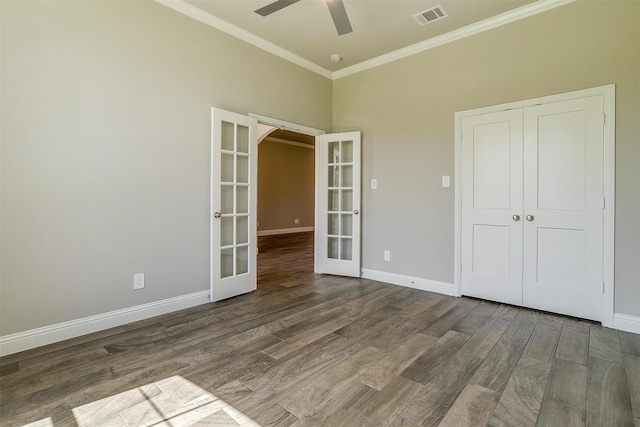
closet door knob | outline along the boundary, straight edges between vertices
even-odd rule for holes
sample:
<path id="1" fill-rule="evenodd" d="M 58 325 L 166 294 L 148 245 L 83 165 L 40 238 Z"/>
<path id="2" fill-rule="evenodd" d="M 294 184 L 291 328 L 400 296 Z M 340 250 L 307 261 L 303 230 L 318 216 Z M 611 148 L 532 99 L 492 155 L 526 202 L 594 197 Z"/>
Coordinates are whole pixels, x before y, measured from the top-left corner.
<path id="1" fill-rule="evenodd" d="M 513 215 L 512 218 L 514 221 L 518 221 L 520 220 L 520 216 L 516 214 L 517 215 Z"/>
<path id="2" fill-rule="evenodd" d="M 534 216 L 532 215 L 527 215 L 526 218 L 526 220 L 530 222 L 534 220 Z"/>

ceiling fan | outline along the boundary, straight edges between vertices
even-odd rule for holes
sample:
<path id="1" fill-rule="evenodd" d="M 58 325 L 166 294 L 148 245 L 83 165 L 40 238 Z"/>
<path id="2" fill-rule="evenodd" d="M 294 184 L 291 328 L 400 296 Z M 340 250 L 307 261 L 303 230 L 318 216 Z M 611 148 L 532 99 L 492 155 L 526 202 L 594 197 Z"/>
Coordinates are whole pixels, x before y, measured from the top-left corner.
<path id="1" fill-rule="evenodd" d="M 328 7 L 338 34 L 339 35 L 350 33 L 353 31 L 342 0 L 325 0 Z M 267 16 L 301 0 L 278 0 L 254 11 L 261 16 Z"/>

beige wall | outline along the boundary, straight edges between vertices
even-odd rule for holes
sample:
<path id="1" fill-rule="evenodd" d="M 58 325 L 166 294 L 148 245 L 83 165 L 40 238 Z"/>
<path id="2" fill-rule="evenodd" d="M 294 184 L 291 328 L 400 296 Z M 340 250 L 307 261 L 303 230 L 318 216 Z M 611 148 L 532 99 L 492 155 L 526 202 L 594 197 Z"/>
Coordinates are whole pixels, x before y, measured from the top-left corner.
<path id="1" fill-rule="evenodd" d="M 363 189 L 363 264 L 365 268 L 403 274 L 453 283 L 454 188 L 441 188 L 441 175 L 454 176 L 454 113 L 458 111 L 614 83 L 616 87 L 616 149 L 616 266 L 615 312 L 640 316 L 640 140 L 640 1 L 582 1 L 575 3 L 413 56 L 387 65 L 334 81 L 333 131 L 359 130 L 363 132 L 363 182 L 378 178 L 378 190 Z M 392 250 L 392 261 L 384 262 L 381 257 L 384 249 Z"/>
<path id="2" fill-rule="evenodd" d="M 271 141 L 267 139 L 259 143 L 258 170 L 258 210 L 259 232 L 293 228 L 314 226 L 315 189 L 315 150 L 307 148 Z M 299 225 L 294 222 L 295 218 L 300 220 Z"/>
<path id="3" fill-rule="evenodd" d="M 1 148 L 1 246 L 0 335 L 4 335 L 209 289 L 209 263 L 210 110 L 212 105 L 245 114 L 251 112 L 323 129 L 331 128 L 331 81 L 235 39 L 151 1 L 36 1 L 0 1 L 1 6 L 2 113 Z M 146 289 L 132 291 L 132 274 L 146 273 Z"/>

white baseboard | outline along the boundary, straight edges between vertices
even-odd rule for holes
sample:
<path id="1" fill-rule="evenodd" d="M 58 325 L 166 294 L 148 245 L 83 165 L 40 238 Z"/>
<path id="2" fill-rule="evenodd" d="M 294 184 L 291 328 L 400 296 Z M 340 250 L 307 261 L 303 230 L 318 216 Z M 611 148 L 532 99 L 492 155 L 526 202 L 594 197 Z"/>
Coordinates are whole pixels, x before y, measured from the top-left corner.
<path id="1" fill-rule="evenodd" d="M 287 234 L 303 232 L 314 231 L 314 226 L 307 226 L 303 227 L 291 228 L 282 229 L 266 230 L 262 230 L 258 231 L 257 236 L 267 236 L 274 235 Z"/>
<path id="2" fill-rule="evenodd" d="M 614 329 L 640 334 L 640 317 L 614 313 L 614 323 L 613 325 Z"/>
<path id="3" fill-rule="evenodd" d="M 378 281 L 417 289 L 427 291 L 434 292 L 451 296 L 456 296 L 456 289 L 454 284 L 415 277 L 399 274 L 367 269 L 362 269 L 362 277 L 364 278 Z"/>
<path id="4" fill-rule="evenodd" d="M 61 323 L 0 337 L 0 356 L 7 355 L 99 331 L 164 314 L 204 304 L 209 302 L 209 290 L 194 293 L 145 304 Z"/>

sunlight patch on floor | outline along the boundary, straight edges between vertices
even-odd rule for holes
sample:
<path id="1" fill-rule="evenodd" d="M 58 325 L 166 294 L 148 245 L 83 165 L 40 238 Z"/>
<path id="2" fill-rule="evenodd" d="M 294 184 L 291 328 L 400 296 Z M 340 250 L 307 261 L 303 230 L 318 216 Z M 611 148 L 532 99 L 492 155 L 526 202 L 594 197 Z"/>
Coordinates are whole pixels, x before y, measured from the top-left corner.
<path id="1" fill-rule="evenodd" d="M 237 426 L 259 426 L 254 421 L 217 397 L 180 376 L 174 376 L 77 407 L 73 409 L 74 416 L 79 427 L 104 425 L 105 426 L 192 426 L 196 425 Z M 47 424 L 33 424 L 39 427 Z"/>

